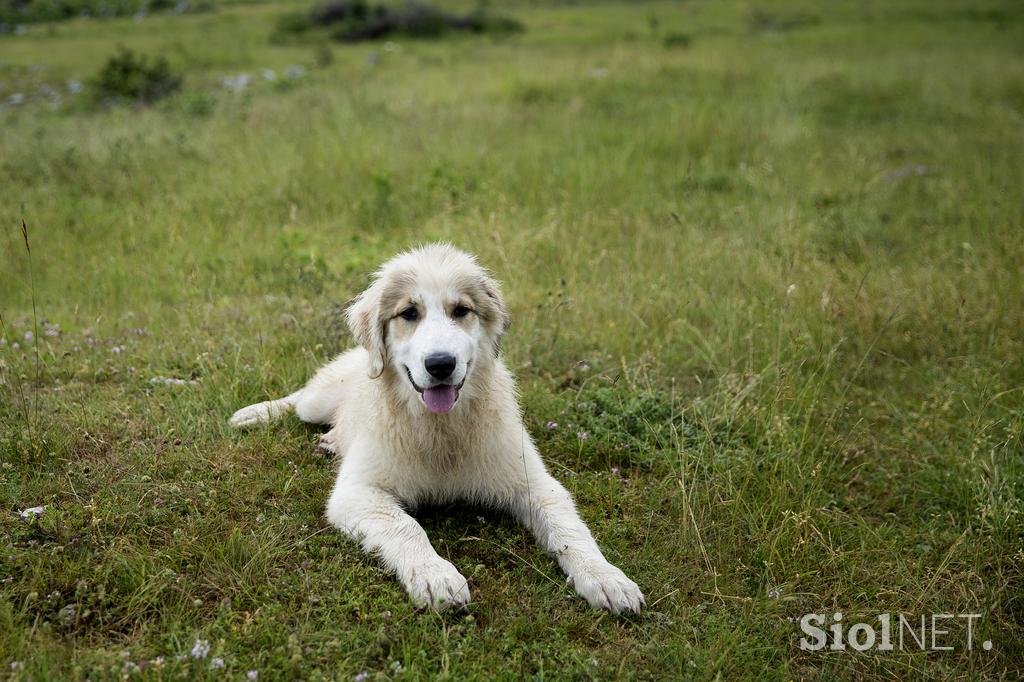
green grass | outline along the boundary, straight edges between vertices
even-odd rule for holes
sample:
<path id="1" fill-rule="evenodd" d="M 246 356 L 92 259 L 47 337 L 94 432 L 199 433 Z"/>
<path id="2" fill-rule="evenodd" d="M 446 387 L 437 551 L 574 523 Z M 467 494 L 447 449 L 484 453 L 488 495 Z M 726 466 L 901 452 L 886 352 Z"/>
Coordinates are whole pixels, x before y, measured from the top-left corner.
<path id="1" fill-rule="evenodd" d="M 210 14 L 32 26 L 24 36 L 0 36 L 0 102 L 22 92 L 29 102 L 0 109 L 0 524 L 0 675 L 22 678 L 242 679 L 249 669 L 267 679 L 369 678 L 1018 679 L 1024 672 L 1024 202 L 1024 14 L 1016 2 L 787 2 L 501 3 L 527 30 L 517 36 L 338 47 L 275 45 L 268 40 L 278 17 L 300 5 L 233 5 Z M 451 506 L 419 515 L 437 549 L 470 578 L 475 603 L 467 614 L 417 614 L 397 583 L 320 518 L 334 466 L 313 452 L 318 433 L 293 419 L 255 432 L 233 433 L 225 425 L 234 408 L 293 390 L 321 363 L 351 343 L 339 313 L 380 261 L 413 243 L 444 238 L 478 254 L 503 281 L 515 319 L 504 350 L 521 383 L 525 416 L 553 472 L 569 487 L 607 555 L 643 587 L 650 607 L 639 619 L 617 619 L 588 609 L 523 529 L 486 510 Z M 837 611 L 847 623 L 881 614 L 983 613 L 971 652 L 956 625 L 947 652 L 803 652 L 794 616 Z M 183 91 L 150 108 L 92 106 L 86 93 L 52 102 L 33 93 L 94 76 L 118 45 L 168 59 L 184 76 Z M 223 670 L 186 658 L 197 638 L 208 641 Z M 246 71 L 255 77 L 245 92 L 231 94 L 218 79 Z M 18 513 L 37 504 L 48 509 L 31 523 Z M 305 66 L 304 77 L 284 79 L 289 65 Z"/>

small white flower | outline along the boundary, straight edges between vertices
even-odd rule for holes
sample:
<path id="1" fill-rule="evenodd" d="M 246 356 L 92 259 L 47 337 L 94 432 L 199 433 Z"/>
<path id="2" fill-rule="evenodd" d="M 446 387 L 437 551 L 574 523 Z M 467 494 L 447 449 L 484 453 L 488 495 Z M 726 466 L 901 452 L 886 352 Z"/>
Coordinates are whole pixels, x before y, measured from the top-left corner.
<path id="1" fill-rule="evenodd" d="M 252 680 L 254 681 L 258 679 L 260 673 L 256 670 L 249 670 L 246 675 L 247 679 Z"/>
<path id="2" fill-rule="evenodd" d="M 70 93 L 75 94 L 81 93 L 84 89 L 83 85 L 80 81 L 73 79 L 67 81 L 67 89 Z"/>
<path id="3" fill-rule="evenodd" d="M 210 666 L 211 669 L 222 669 L 225 665 L 223 658 L 217 657 L 211 659 Z"/>
<path id="4" fill-rule="evenodd" d="M 276 73 L 273 69 L 265 68 L 260 72 L 263 78 L 268 81 L 274 81 L 277 77 Z"/>
<path id="5" fill-rule="evenodd" d="M 578 431 L 577 436 L 580 441 L 587 441 L 589 438 L 589 433 L 586 431 Z"/>
<path id="6" fill-rule="evenodd" d="M 797 289 L 797 286 L 794 282 L 787 287 L 786 291 L 786 295 L 787 297 L 791 296 L 795 293 Z"/>
<path id="7" fill-rule="evenodd" d="M 549 430 L 554 430 L 558 429 L 558 423 L 554 421 L 551 421 L 547 422 L 546 427 Z"/>
<path id="8" fill-rule="evenodd" d="M 205 659 L 211 649 L 208 641 L 197 639 L 191 651 L 192 658 L 197 659 Z"/>
<path id="9" fill-rule="evenodd" d="M 303 66 L 299 65 L 293 65 L 288 67 L 285 71 L 285 76 L 288 78 L 295 79 L 300 78 L 306 74 L 306 70 Z"/>
<path id="10" fill-rule="evenodd" d="M 26 331 L 24 335 L 24 339 L 26 342 L 30 342 L 34 340 L 34 333 L 31 331 Z"/>
<path id="11" fill-rule="evenodd" d="M 362 671 L 353 677 L 354 682 L 364 682 L 368 680 L 369 676 L 368 672 Z"/>
<path id="12" fill-rule="evenodd" d="M 20 661 L 12 661 L 9 668 L 13 671 L 20 671 L 24 669 L 24 664 Z"/>

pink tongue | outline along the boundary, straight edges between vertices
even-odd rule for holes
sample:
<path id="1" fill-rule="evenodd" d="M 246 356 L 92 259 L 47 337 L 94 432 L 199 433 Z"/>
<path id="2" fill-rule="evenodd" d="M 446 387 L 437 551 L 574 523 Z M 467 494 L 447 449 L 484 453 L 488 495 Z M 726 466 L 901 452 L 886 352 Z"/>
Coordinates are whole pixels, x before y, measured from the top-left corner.
<path id="1" fill-rule="evenodd" d="M 435 413 L 445 413 L 449 412 L 455 403 L 458 397 L 459 391 L 457 387 L 453 385 L 440 385 L 432 388 L 425 389 L 422 394 L 423 399 L 428 408 Z"/>

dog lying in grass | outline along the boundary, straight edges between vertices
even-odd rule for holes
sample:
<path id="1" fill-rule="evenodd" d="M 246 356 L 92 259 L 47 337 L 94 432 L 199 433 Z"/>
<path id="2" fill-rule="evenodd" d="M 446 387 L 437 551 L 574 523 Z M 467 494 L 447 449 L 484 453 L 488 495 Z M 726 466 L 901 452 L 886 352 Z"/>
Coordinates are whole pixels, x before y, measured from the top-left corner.
<path id="1" fill-rule="evenodd" d="M 283 398 L 244 407 L 232 416 L 231 425 L 241 427 L 268 422 L 293 410 L 302 421 L 331 426 L 320 445 L 340 457 L 340 470 L 326 509 L 326 519 L 383 561 L 396 575 L 416 605 L 439 610 L 467 605 L 471 597 L 466 577 L 434 550 L 424 530 L 405 510 L 421 504 L 461 500 L 506 510 L 532 531 L 543 548 L 554 553 L 574 589 L 593 606 L 617 613 L 637 613 L 646 602 L 638 586 L 604 557 L 564 487 L 547 472 L 520 415 L 513 378 L 500 357 L 500 341 L 510 318 L 497 283 L 471 256 L 448 245 L 430 245 L 400 254 L 380 267 L 370 287 L 347 310 L 347 322 L 360 346 L 344 353 L 318 371 L 302 389 Z"/>

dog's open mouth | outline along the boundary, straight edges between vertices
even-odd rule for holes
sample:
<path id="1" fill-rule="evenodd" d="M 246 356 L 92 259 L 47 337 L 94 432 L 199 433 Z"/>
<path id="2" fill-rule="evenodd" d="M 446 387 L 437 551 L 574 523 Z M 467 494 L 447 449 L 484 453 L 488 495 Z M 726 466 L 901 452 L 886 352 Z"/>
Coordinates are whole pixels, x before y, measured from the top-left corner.
<path id="1" fill-rule="evenodd" d="M 458 398 L 459 392 L 459 387 L 452 385 L 439 385 L 434 387 L 426 389 L 421 394 L 425 404 L 433 413 L 446 413 L 451 410 Z"/>
<path id="2" fill-rule="evenodd" d="M 450 411 L 458 399 L 460 390 L 465 380 L 458 385 L 446 384 L 441 384 L 425 389 L 418 386 L 413 379 L 408 367 L 405 367 L 407 376 L 411 384 L 420 394 L 425 404 L 431 412 L 438 414 L 446 413 Z"/>

